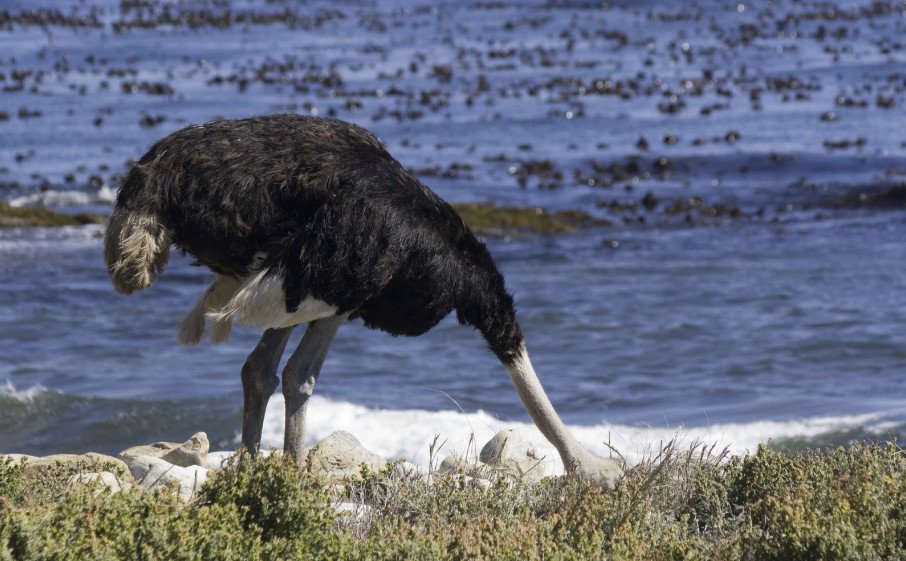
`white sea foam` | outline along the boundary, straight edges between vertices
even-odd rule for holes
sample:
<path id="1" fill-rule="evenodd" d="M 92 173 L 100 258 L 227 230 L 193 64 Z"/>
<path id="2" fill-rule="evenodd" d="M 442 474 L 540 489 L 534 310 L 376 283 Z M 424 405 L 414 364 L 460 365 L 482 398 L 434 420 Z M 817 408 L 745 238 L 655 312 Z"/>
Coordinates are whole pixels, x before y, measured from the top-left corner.
<path id="1" fill-rule="evenodd" d="M 54 228 L 8 228 L 0 231 L 0 266 L 12 264 L 17 257 L 36 259 L 39 254 L 44 259 L 61 252 L 65 253 L 77 248 L 95 247 L 100 245 L 105 226 L 97 224 L 91 224 L 80 226 L 70 226 Z"/>
<path id="2" fill-rule="evenodd" d="M 499 430 L 509 428 L 526 429 L 531 433 L 538 448 L 551 460 L 546 470 L 555 473 L 563 468 L 554 450 L 531 423 L 502 421 L 483 411 L 465 414 L 456 411 L 394 410 L 370 409 L 360 405 L 313 396 L 310 402 L 307 425 L 307 445 L 311 445 L 336 430 L 345 430 L 355 435 L 365 447 L 387 458 L 407 460 L 423 467 L 429 464 L 429 448 L 436 435 L 443 445 L 434 459 L 435 463 L 453 451 L 472 455 Z M 591 426 L 570 425 L 574 435 L 593 452 L 605 457 L 611 454 L 607 442 L 630 462 L 634 463 L 660 449 L 663 444 L 675 439 L 687 447 L 694 443 L 715 444 L 718 451 L 728 448 L 733 455 L 755 450 L 760 443 L 783 438 L 812 438 L 834 431 L 861 427 L 868 431 L 884 430 L 885 426 L 881 413 L 833 417 L 817 417 L 788 421 L 760 421 L 748 423 L 731 423 L 692 427 L 663 426 L 637 427 L 604 423 Z M 283 400 L 279 393 L 272 398 L 266 415 L 262 441 L 262 448 L 282 448 L 284 409 Z"/>
<path id="3" fill-rule="evenodd" d="M 30 402 L 40 395 L 48 392 L 46 387 L 39 385 L 35 385 L 23 390 L 20 390 L 15 387 L 10 380 L 6 380 L 5 385 L 0 387 L 0 396 L 9 397 L 22 402 Z"/>
<path id="4" fill-rule="evenodd" d="M 98 191 L 92 193 L 80 190 L 57 190 L 51 189 L 44 191 L 38 191 L 12 198 L 8 202 L 12 207 L 32 206 L 36 205 L 58 207 L 62 206 L 85 205 L 114 202 L 116 195 L 116 190 L 105 183 Z"/>

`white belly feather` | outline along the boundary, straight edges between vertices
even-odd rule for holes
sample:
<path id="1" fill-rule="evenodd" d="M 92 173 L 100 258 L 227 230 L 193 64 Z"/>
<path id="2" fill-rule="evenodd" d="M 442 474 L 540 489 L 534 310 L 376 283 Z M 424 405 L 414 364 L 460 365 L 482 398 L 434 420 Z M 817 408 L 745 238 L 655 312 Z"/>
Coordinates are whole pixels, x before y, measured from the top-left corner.
<path id="1" fill-rule="evenodd" d="M 286 297 L 280 273 L 273 275 L 266 269 L 240 279 L 215 274 L 215 279 L 181 323 L 177 340 L 184 345 L 197 345 L 204 337 L 206 318 L 211 321 L 210 340 L 214 343 L 222 343 L 229 338 L 233 319 L 240 324 L 262 329 L 283 328 L 335 315 L 338 310 L 335 306 L 309 296 L 302 301 L 293 313 L 286 310 Z"/>

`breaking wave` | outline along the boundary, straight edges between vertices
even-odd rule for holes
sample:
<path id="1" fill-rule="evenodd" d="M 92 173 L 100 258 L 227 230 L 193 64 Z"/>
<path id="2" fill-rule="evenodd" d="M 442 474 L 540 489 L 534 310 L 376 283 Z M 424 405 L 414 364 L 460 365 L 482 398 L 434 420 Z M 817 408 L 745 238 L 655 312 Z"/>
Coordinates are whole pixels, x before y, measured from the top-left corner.
<path id="1" fill-rule="evenodd" d="M 473 456 L 498 431 L 504 429 L 524 429 L 530 434 L 537 447 L 550 461 L 546 469 L 553 474 L 563 469 L 555 451 L 531 423 L 500 420 L 485 412 L 463 413 L 455 411 L 401 410 L 372 409 L 356 404 L 314 396 L 310 400 L 307 427 L 307 445 L 311 445 L 336 430 L 344 430 L 353 434 L 367 448 L 387 458 L 402 459 L 424 467 L 454 452 Z M 713 445 L 718 452 L 726 449 L 732 454 L 740 454 L 755 450 L 760 443 L 790 439 L 810 441 L 816 445 L 833 442 L 833 436 L 861 431 L 866 435 L 882 434 L 894 428 L 894 424 L 886 420 L 883 412 L 834 417 L 815 417 L 786 421 L 760 421 L 745 423 L 729 423 L 704 426 L 632 426 L 603 423 L 595 425 L 570 425 L 574 435 L 593 452 L 606 457 L 615 449 L 631 464 L 656 453 L 667 441 L 676 440 L 682 447 L 696 444 Z M 283 448 L 284 403 L 281 396 L 275 395 L 270 402 L 266 416 L 262 442 L 263 448 Z M 429 452 L 436 439 L 436 444 L 433 458 Z"/>

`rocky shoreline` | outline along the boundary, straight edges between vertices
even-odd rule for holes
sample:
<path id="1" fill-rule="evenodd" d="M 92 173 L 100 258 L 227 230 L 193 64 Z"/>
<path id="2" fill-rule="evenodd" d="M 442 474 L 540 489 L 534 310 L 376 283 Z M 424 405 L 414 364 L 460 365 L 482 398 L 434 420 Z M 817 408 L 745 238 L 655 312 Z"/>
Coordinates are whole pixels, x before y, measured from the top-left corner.
<path id="1" fill-rule="evenodd" d="M 0 200 L 0 228 L 31 227 L 50 227 L 73 226 L 92 224 L 101 224 L 106 222 L 106 217 L 98 214 L 88 213 L 68 214 L 43 207 L 16 207 Z"/>
<path id="2" fill-rule="evenodd" d="M 453 206 L 467 224 L 479 235 L 494 236 L 514 235 L 524 233 L 554 234 L 571 232 L 583 227 L 608 224 L 608 222 L 597 219 L 581 210 L 549 210 L 537 207 L 498 206 L 492 203 L 458 203 Z M 31 227 L 56 227 L 106 223 L 107 216 L 95 213 L 69 214 L 45 207 L 19 207 L 0 201 L 0 228 Z"/>
<path id="3" fill-rule="evenodd" d="M 97 485 L 112 492 L 165 490 L 173 493 L 183 502 L 191 501 L 212 472 L 230 467 L 240 460 L 237 451 L 211 451 L 207 433 L 197 432 L 184 442 L 160 442 L 130 447 L 114 456 L 91 452 L 79 454 L 57 454 L 41 457 L 22 454 L 0 454 L 0 461 L 19 465 L 29 474 L 48 473 L 55 477 L 66 477 L 69 485 Z M 480 488 L 490 488 L 496 481 L 503 480 L 530 485 L 537 484 L 545 478 L 563 475 L 554 462 L 535 447 L 524 431 L 508 429 L 499 432 L 483 446 L 475 458 L 452 452 L 437 465 L 426 468 L 401 460 L 390 460 L 368 450 L 351 434 L 342 430 L 334 432 L 309 449 L 304 466 L 310 474 L 338 484 L 358 478 L 365 471 L 372 473 L 388 470 L 403 477 L 431 483 L 438 477 L 461 476 L 464 483 Z M 341 502 L 336 505 L 337 510 L 349 510 L 356 506 Z M 282 454 L 282 450 L 262 451 L 261 455 Z"/>

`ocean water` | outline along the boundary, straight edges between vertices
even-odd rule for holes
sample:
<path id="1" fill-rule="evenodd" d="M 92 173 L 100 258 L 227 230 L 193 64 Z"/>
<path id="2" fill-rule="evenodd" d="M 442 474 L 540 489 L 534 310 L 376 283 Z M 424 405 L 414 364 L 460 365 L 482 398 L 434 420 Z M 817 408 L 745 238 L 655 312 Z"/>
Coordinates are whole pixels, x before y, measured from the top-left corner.
<path id="1" fill-rule="evenodd" d="M 523 232 L 485 239 L 514 293 L 532 359 L 553 402 L 580 439 L 602 455 L 612 446 L 632 461 L 674 438 L 745 452 L 764 442 L 791 448 L 841 444 L 858 439 L 895 439 L 906 428 L 906 212 L 906 43 L 906 6 L 900 2 L 646 3 L 392 2 L 314 3 L 186 1 L 159 5 L 96 1 L 69 5 L 10 2 L 0 23 L 0 199 L 16 206 L 45 205 L 64 212 L 109 212 L 122 173 L 158 138 L 192 122 L 276 112 L 329 115 L 373 129 L 400 161 L 446 199 L 585 210 L 600 224 L 552 237 Z M 114 453 L 135 443 L 183 439 L 203 429 L 219 449 L 236 447 L 241 416 L 240 366 L 260 334 L 239 327 L 225 346 L 177 347 L 174 328 L 207 284 L 211 274 L 176 254 L 154 287 L 127 299 L 113 292 L 101 261 L 102 225 L 0 231 L 0 451 L 38 454 L 88 450 Z M 309 414 L 309 441 L 343 428 L 376 452 L 425 464 L 435 436 L 445 452 L 478 446 L 500 428 L 532 426 L 507 377 L 477 333 L 448 319 L 422 338 L 394 338 L 353 321 L 341 329 L 324 367 Z M 264 446 L 282 445 L 282 399 L 278 390 L 267 413 Z"/>

